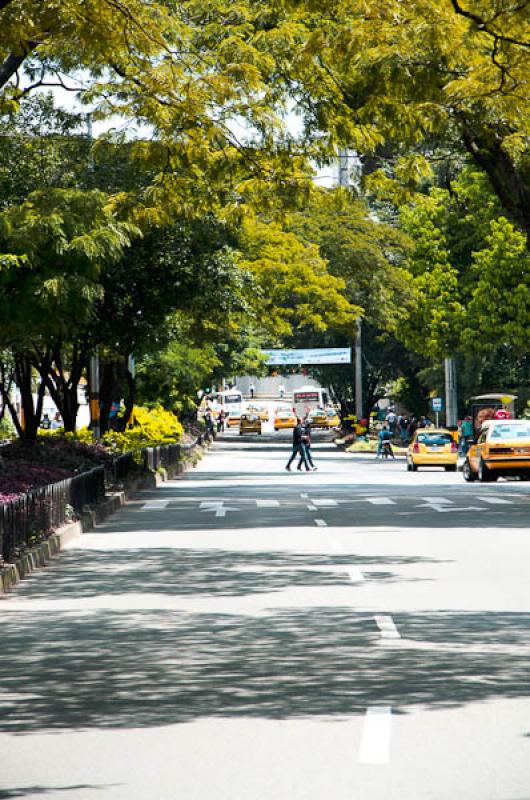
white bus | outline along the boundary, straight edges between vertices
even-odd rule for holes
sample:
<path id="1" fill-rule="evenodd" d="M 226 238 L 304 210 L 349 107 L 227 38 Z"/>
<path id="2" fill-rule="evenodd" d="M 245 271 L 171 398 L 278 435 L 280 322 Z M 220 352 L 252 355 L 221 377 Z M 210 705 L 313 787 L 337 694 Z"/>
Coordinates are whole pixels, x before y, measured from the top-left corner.
<path id="1" fill-rule="evenodd" d="M 232 389 L 226 391 L 214 393 L 204 400 L 201 411 L 204 413 L 208 407 L 216 418 L 222 410 L 227 415 L 230 411 L 240 413 L 242 409 L 243 397 L 241 392 L 236 389 Z"/>
<path id="2" fill-rule="evenodd" d="M 319 387 L 309 386 L 303 386 L 293 391 L 293 407 L 297 417 L 303 418 L 311 411 L 318 408 L 324 409 L 328 406 L 330 401 L 328 391 Z"/>

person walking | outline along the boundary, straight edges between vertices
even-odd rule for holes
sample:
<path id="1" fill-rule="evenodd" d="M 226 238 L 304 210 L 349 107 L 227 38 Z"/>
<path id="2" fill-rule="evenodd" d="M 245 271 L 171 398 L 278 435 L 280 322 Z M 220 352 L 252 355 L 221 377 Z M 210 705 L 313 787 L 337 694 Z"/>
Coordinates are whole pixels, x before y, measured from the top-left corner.
<path id="1" fill-rule="evenodd" d="M 280 399 L 282 399 L 283 401 L 285 394 L 285 386 L 282 384 L 280 384 L 279 389 L 279 393 Z"/>
<path id="2" fill-rule="evenodd" d="M 306 450 L 302 443 L 303 435 L 303 427 L 300 418 L 297 418 L 297 423 L 293 430 L 292 450 L 292 454 L 285 468 L 287 471 L 291 471 L 291 465 L 299 454 L 302 462 L 305 465 L 306 471 L 310 471 L 306 457 Z"/>
<path id="3" fill-rule="evenodd" d="M 305 450 L 306 470 L 308 464 L 312 471 L 316 471 L 317 469 L 313 463 L 311 451 L 311 428 L 309 420 L 307 418 L 302 425 L 302 436 L 301 449 Z M 302 456 L 301 454 L 297 469 L 301 472 L 302 466 Z"/>
<path id="4" fill-rule="evenodd" d="M 251 399 L 254 399 L 255 393 L 255 386 L 252 382 L 249 387 L 249 390 Z"/>

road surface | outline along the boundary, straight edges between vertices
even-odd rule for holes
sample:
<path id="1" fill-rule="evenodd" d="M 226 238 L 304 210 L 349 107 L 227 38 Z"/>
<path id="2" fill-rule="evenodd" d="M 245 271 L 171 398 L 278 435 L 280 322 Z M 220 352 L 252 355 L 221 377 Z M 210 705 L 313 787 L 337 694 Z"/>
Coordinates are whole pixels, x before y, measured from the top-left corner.
<path id="1" fill-rule="evenodd" d="M 284 472 L 289 450 L 289 433 L 242 439 L 229 432 L 191 474 L 137 498 L 1 601 L 0 720 L 0 798 L 67 800 L 323 800 L 522 800 L 530 797 L 530 734 L 529 491 L 526 483 L 465 484 L 461 476 L 439 471 L 406 472 L 404 461 L 386 462 L 339 452 L 322 433 L 313 447 L 317 473 Z"/>

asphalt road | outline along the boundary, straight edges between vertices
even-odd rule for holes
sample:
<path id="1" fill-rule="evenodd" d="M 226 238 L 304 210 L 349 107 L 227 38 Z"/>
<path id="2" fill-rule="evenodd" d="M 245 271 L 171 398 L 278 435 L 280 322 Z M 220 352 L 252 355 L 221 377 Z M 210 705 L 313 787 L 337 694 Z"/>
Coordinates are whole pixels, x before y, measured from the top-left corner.
<path id="1" fill-rule="evenodd" d="M 243 439 L 228 433 L 193 472 L 152 492 L 147 491 L 0 602 L 1 634 L 0 685 L 0 797 L 63 800 L 356 800 L 528 800 L 530 796 L 530 739 L 529 484 L 514 482 L 468 486 L 460 476 L 437 470 L 406 473 L 404 461 L 387 462 L 341 453 L 321 434 L 313 447 L 317 473 L 284 472 L 290 441 L 288 433 Z"/>

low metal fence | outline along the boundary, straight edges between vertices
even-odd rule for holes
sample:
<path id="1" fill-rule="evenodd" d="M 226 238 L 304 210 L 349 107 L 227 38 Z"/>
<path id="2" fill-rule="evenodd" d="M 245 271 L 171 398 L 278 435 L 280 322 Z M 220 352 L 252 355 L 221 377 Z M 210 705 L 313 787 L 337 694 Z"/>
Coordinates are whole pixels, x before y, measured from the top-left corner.
<path id="1" fill-rule="evenodd" d="M 139 467 L 132 453 L 126 453 L 117 457 L 105 467 L 101 466 L 68 479 L 33 490 L 14 500 L 0 506 L 0 564 L 14 560 L 24 551 L 49 537 L 54 530 L 67 522 L 80 517 L 85 506 L 95 505 L 105 497 L 105 484 L 115 485 L 123 481 Z M 172 444 L 146 448 L 142 452 L 144 469 L 156 471 L 160 467 L 170 467 L 192 452 L 197 447 L 211 440 L 208 433 L 199 433 L 191 444 Z"/>
<path id="2" fill-rule="evenodd" d="M 71 478 L 30 491 L 21 497 L 0 506 L 0 563 L 12 561 L 29 548 L 49 537 L 55 529 L 81 515 L 85 506 L 94 505 L 105 496 L 105 469 L 101 466 Z"/>
<path id="3" fill-rule="evenodd" d="M 155 471 L 160 467 L 169 467 L 179 462 L 181 458 L 183 449 L 182 445 L 178 444 L 171 444 L 145 448 L 143 451 L 144 462 L 144 468 Z"/>
<path id="4" fill-rule="evenodd" d="M 131 473 L 138 469 L 138 465 L 136 464 L 133 452 L 127 452 L 112 459 L 106 466 L 106 474 L 108 481 L 111 486 L 114 486 L 125 481 Z"/>

